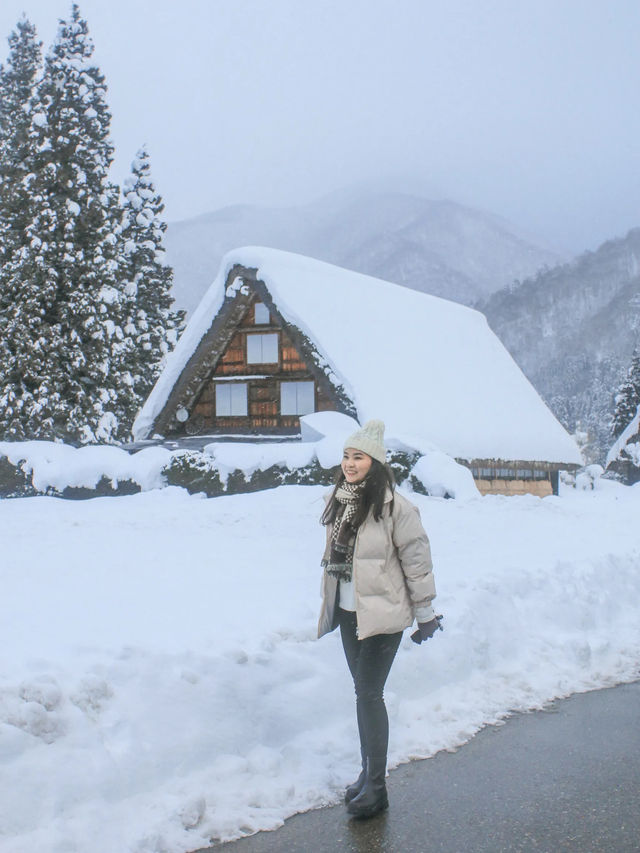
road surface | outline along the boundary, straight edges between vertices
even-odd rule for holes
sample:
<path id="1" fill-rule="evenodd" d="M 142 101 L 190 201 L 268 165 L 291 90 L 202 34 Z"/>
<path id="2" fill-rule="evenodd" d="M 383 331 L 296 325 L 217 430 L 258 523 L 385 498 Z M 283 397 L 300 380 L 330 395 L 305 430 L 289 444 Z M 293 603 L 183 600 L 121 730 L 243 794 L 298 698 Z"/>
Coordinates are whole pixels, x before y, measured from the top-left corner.
<path id="1" fill-rule="evenodd" d="M 554 703 L 545 711 L 516 715 L 497 727 L 488 727 L 454 753 L 440 753 L 433 758 L 404 765 L 391 772 L 388 780 L 390 811 L 365 822 L 350 818 L 342 805 L 309 812 L 291 817 L 282 828 L 206 849 L 222 853 L 393 853 L 629 853 L 640 850 L 640 681 L 575 696 Z"/>

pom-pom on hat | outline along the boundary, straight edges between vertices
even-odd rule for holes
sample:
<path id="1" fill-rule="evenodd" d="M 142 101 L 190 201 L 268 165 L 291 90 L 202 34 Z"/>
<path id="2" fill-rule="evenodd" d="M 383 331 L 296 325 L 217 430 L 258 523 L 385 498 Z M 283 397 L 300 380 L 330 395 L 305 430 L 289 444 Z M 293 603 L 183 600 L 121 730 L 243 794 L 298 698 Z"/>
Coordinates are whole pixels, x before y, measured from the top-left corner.
<path id="1" fill-rule="evenodd" d="M 386 461 L 386 451 L 383 442 L 385 426 L 381 420 L 370 420 L 360 429 L 355 432 L 346 439 L 344 445 L 344 449 L 350 448 L 360 450 L 368 455 L 384 464 Z"/>

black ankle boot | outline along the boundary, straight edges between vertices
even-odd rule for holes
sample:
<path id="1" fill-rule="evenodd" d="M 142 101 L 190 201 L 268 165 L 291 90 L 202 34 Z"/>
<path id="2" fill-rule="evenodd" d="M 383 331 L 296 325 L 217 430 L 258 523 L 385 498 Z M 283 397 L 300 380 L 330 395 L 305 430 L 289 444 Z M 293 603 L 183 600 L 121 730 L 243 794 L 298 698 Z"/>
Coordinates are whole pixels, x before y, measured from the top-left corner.
<path id="1" fill-rule="evenodd" d="M 346 788 L 344 799 L 345 803 L 347 804 L 359 794 L 364 784 L 366 777 L 366 770 L 367 764 L 366 751 L 362 743 L 362 737 L 361 739 L 361 754 L 362 770 L 357 780 Z"/>
<path id="2" fill-rule="evenodd" d="M 367 763 L 367 771 L 363 786 L 359 794 L 350 801 L 347 806 L 348 812 L 356 817 L 369 818 L 388 808 L 388 800 L 385 781 L 386 767 L 386 756 L 381 758 L 368 758 Z"/>
<path id="3" fill-rule="evenodd" d="M 366 775 L 366 759 L 362 769 L 362 770 L 356 782 L 346 788 L 344 799 L 346 804 L 349 804 L 361 791 L 365 783 Z"/>

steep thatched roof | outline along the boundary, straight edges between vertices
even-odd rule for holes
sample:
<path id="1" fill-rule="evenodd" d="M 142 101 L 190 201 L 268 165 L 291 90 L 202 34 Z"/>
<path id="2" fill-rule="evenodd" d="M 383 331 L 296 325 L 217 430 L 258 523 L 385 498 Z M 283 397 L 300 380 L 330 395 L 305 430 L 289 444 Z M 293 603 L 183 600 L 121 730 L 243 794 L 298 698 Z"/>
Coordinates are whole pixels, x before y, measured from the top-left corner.
<path id="1" fill-rule="evenodd" d="M 351 402 L 359 421 L 382 417 L 391 433 L 413 439 L 416 446 L 425 441 L 460 459 L 512 459 L 581 465 L 578 448 L 538 395 L 479 312 L 442 299 L 304 257 L 269 249 L 250 247 L 231 251 L 224 259 L 219 274 L 195 313 L 134 425 L 136 439 L 147 438 L 172 398 L 185 370 L 190 371 L 204 358 L 216 319 L 236 299 L 241 298 L 245 281 L 232 272 L 236 269 L 251 270 L 251 276 L 296 335 L 306 341 L 317 370 Z"/>

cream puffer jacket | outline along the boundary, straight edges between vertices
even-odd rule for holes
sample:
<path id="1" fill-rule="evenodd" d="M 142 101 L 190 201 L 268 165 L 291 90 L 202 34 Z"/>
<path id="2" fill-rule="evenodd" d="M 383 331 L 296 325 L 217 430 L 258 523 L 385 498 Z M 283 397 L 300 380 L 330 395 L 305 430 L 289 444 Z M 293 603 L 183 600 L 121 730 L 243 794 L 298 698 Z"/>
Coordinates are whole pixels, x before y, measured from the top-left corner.
<path id="1" fill-rule="evenodd" d="M 354 550 L 352 577 L 355 595 L 358 638 L 363 639 L 378 634 L 396 633 L 411 625 L 417 608 L 428 604 L 436 595 L 429 540 L 421 522 L 418 509 L 404 497 L 388 490 L 385 499 L 382 517 L 376 522 L 371 511 L 357 532 Z M 318 638 L 333 630 L 338 625 L 336 601 L 338 589 L 338 580 L 324 571 L 321 610 L 318 627 Z M 328 525 L 324 560 L 329 558 L 331 529 Z"/>

